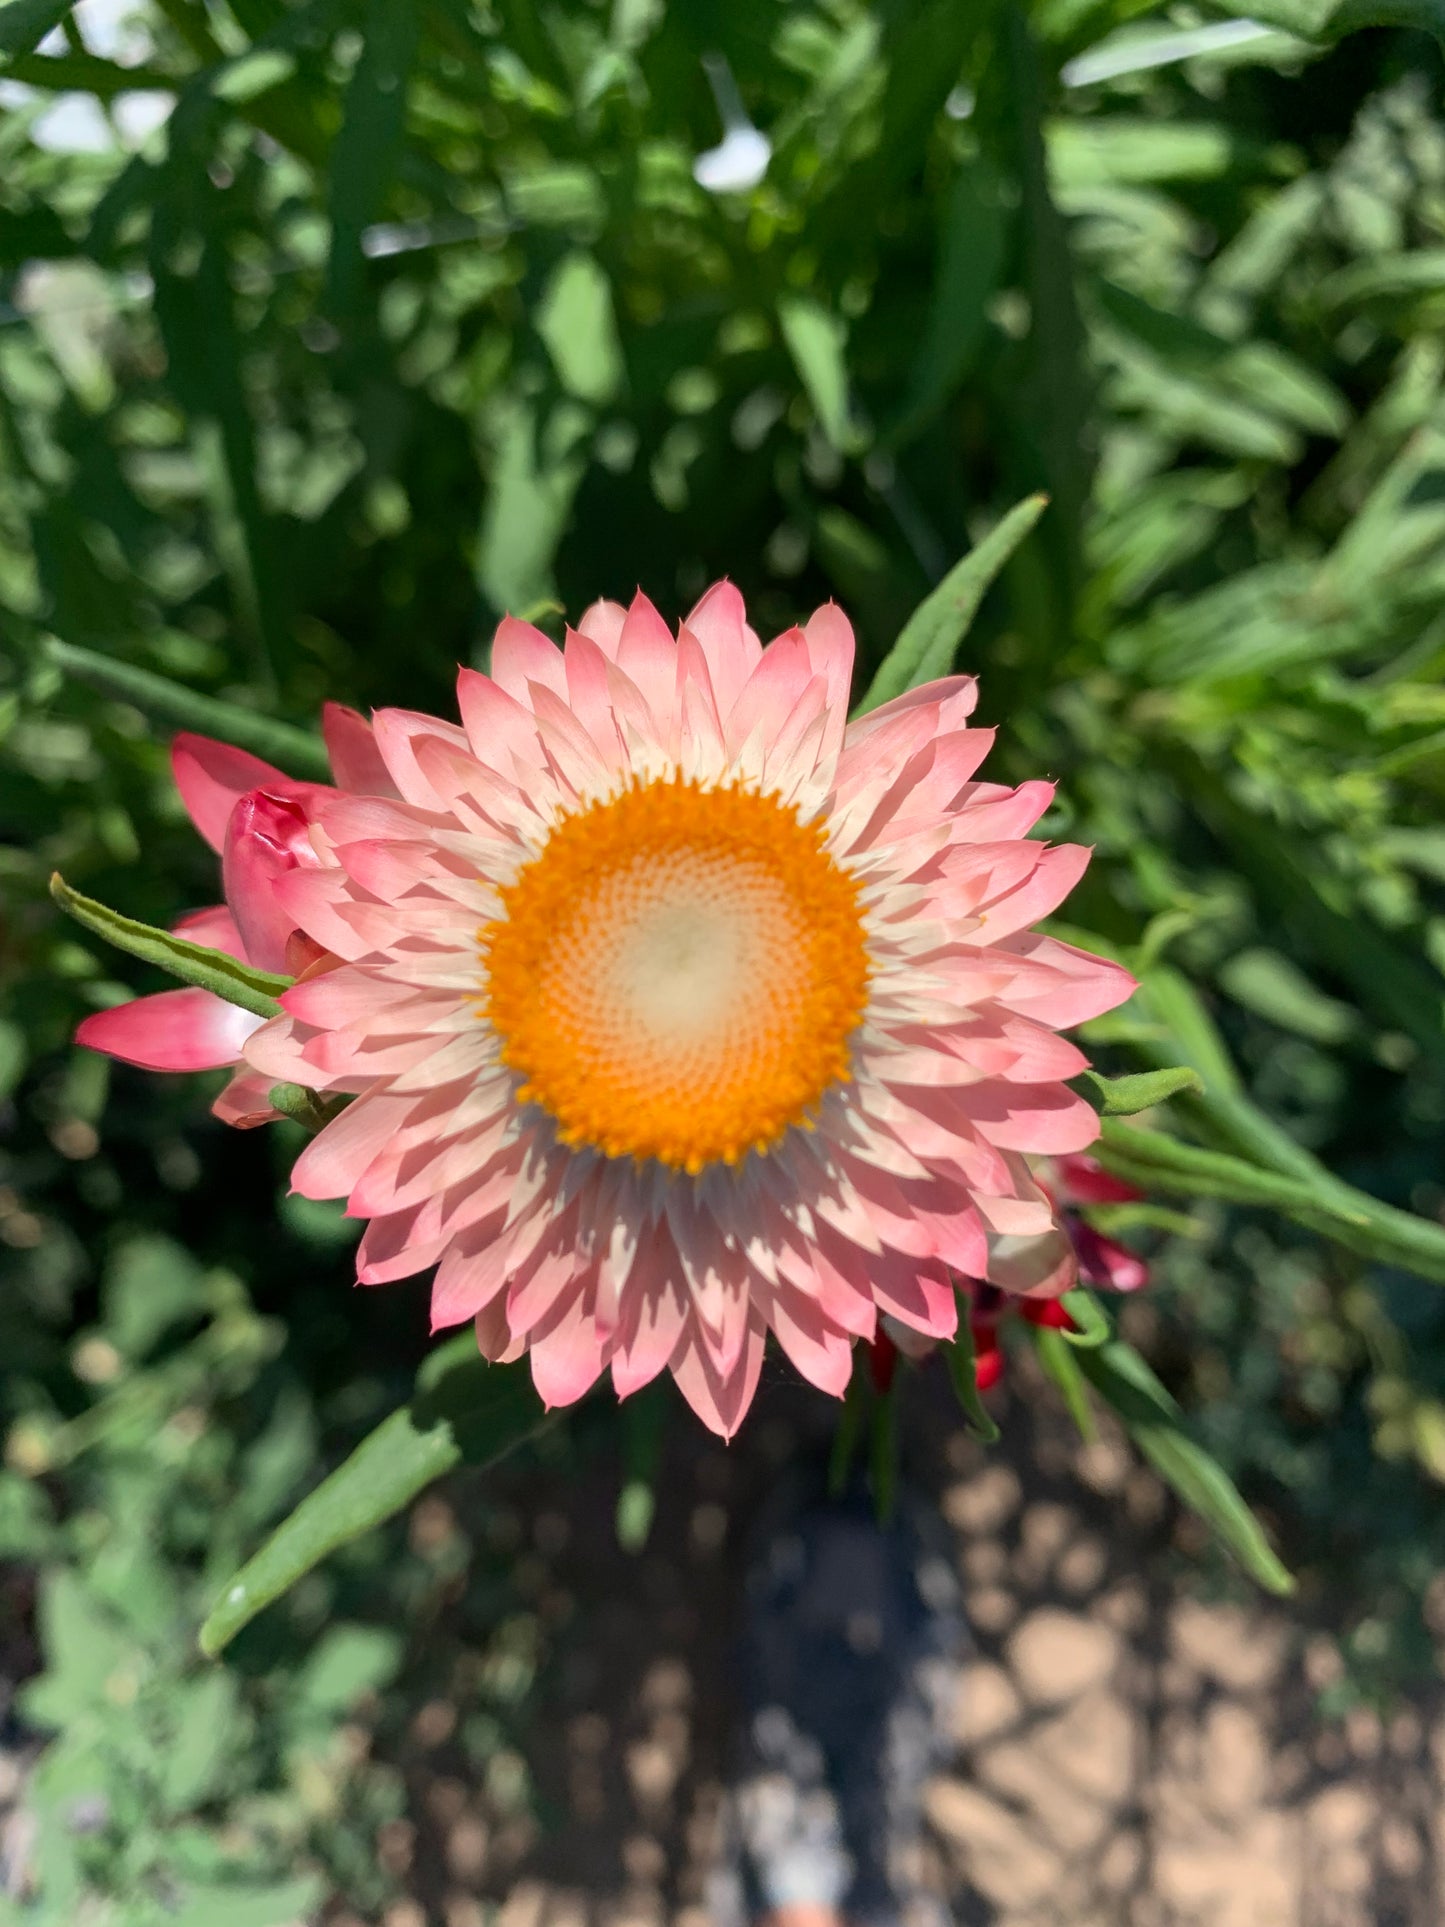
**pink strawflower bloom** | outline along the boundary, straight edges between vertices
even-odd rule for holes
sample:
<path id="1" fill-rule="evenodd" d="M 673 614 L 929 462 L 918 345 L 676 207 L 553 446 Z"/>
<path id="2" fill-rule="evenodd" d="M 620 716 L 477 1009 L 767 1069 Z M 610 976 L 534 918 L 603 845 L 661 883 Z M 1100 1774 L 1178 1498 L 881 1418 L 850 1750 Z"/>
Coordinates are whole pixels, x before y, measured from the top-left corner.
<path id="1" fill-rule="evenodd" d="M 1148 1264 L 1129 1248 L 1096 1229 L 1081 1212 L 1080 1206 L 1140 1201 L 1145 1194 L 1136 1187 L 1110 1175 L 1089 1155 L 1075 1152 L 1048 1160 L 1041 1180 L 1074 1247 L 1079 1273 L 1084 1283 L 1114 1292 L 1130 1293 L 1149 1284 Z"/>
<path id="2" fill-rule="evenodd" d="M 200 736 L 183 732 L 172 744 L 172 769 L 192 823 L 221 858 L 225 903 L 191 912 L 172 926 L 176 933 L 267 971 L 294 976 L 318 961 L 319 952 L 284 915 L 271 887 L 279 874 L 319 862 L 308 833 L 317 800 L 337 793 L 325 785 L 296 781 L 249 752 Z M 241 1064 L 243 1043 L 265 1021 L 208 991 L 187 986 L 136 999 L 85 1018 L 77 1029 L 77 1042 L 144 1069 L 189 1072 Z M 396 796 L 364 717 L 334 702 L 324 707 L 323 732 L 334 773 L 341 788 Z M 251 1127 L 279 1117 L 268 1101 L 272 1079 L 248 1067 L 239 1069 L 213 1105 L 216 1116 L 237 1127 Z"/>
<path id="3" fill-rule="evenodd" d="M 1089 852 L 1026 840 L 1053 787 L 975 782 L 993 732 L 965 728 L 977 691 L 967 676 L 923 687 L 848 725 L 853 632 L 832 604 L 762 648 L 733 586 L 712 588 L 673 637 L 649 601 L 593 605 L 561 651 L 535 628 L 507 618 L 494 639 L 491 676 L 460 672 L 461 727 L 402 710 L 378 712 L 374 740 L 400 798 L 324 794 L 305 805 L 314 864 L 299 861 L 269 883 L 281 917 L 332 957 L 282 996 L 286 1013 L 245 1038 L 245 1059 L 261 1075 L 355 1097 L 298 1158 L 293 1187 L 369 1220 L 357 1259 L 361 1282 L 393 1280 L 435 1265 L 433 1328 L 473 1320 L 486 1357 L 529 1357 L 538 1392 L 551 1407 L 577 1400 L 607 1368 L 623 1396 L 668 1368 L 706 1424 L 730 1437 L 754 1396 L 768 1331 L 807 1379 L 837 1395 L 847 1386 L 854 1339 L 872 1339 L 881 1313 L 935 1340 L 956 1331 L 955 1271 L 1046 1297 L 1073 1283 L 1073 1252 L 1024 1155 L 1078 1152 L 1097 1136 L 1096 1114 L 1064 1085 L 1086 1062 L 1056 1031 L 1118 1005 L 1135 986 L 1120 967 L 1032 931 L 1079 879 Z"/>
<path id="4" fill-rule="evenodd" d="M 1071 1243 L 1077 1278 L 1085 1284 L 1113 1292 L 1130 1293 L 1149 1284 L 1149 1268 L 1145 1260 L 1089 1223 L 1079 1208 L 1093 1204 L 1139 1201 L 1145 1193 L 1104 1171 L 1095 1159 L 1083 1153 L 1066 1153 L 1041 1161 L 1040 1185 L 1056 1210 L 1059 1227 Z M 1053 1329 L 1073 1329 L 1073 1320 L 1056 1298 L 1008 1298 L 991 1282 L 969 1279 L 962 1282 L 969 1299 L 977 1386 L 983 1391 L 997 1383 L 1003 1372 L 1003 1355 L 998 1336 L 999 1319 L 1014 1308 L 1030 1323 Z"/>

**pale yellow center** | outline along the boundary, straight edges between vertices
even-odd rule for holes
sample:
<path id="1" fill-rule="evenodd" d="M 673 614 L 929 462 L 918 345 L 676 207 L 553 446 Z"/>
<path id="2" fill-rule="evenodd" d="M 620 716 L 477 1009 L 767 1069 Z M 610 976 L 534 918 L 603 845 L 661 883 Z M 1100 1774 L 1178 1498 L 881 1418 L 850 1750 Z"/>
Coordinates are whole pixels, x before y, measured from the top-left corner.
<path id="1" fill-rule="evenodd" d="M 827 852 L 822 831 L 770 796 L 739 788 L 708 789 L 676 776 L 635 786 L 559 820 L 540 851 L 501 892 L 504 914 L 481 934 L 487 971 L 486 1012 L 501 1040 L 503 1060 L 523 1078 L 520 1095 L 549 1112 L 564 1142 L 695 1172 L 773 1146 L 850 1068 L 850 1038 L 863 1015 L 869 979 L 866 940 L 857 886 Z"/>

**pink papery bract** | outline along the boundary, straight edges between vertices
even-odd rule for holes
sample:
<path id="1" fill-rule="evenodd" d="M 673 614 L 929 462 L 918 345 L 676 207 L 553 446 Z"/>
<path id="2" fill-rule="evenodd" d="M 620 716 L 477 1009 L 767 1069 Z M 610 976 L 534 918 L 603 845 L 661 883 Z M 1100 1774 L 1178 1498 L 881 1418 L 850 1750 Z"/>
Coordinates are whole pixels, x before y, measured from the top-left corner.
<path id="1" fill-rule="evenodd" d="M 198 831 L 221 857 L 225 903 L 190 913 L 173 925 L 176 934 L 272 973 L 293 975 L 319 962 L 321 953 L 284 913 L 274 886 L 287 871 L 319 864 L 309 830 L 318 800 L 338 793 L 326 785 L 297 781 L 251 753 L 202 736 L 182 732 L 172 743 L 172 768 L 181 797 Z M 149 995 L 89 1016 L 77 1028 L 77 1042 L 143 1069 L 183 1073 L 241 1065 L 213 1106 L 218 1118 L 244 1129 L 278 1118 L 267 1096 L 274 1080 L 242 1064 L 242 1046 L 264 1020 L 206 990 L 190 987 Z M 396 795 L 376 752 L 370 725 L 356 712 L 337 704 L 326 704 L 322 729 L 340 786 Z"/>
<path id="2" fill-rule="evenodd" d="M 367 1224 L 357 1263 L 361 1282 L 385 1282 L 434 1265 L 433 1327 L 471 1321 L 489 1359 L 529 1358 L 546 1404 L 574 1402 L 607 1370 L 624 1396 L 668 1369 L 706 1424 L 730 1437 L 750 1406 L 769 1332 L 807 1380 L 836 1395 L 848 1384 L 854 1339 L 872 1339 L 880 1314 L 931 1340 L 957 1329 L 956 1272 L 1047 1299 L 1074 1283 L 1074 1251 L 1027 1159 L 1081 1152 L 1098 1134 L 1095 1113 L 1066 1087 L 1086 1059 L 1057 1032 L 1122 1003 L 1135 986 L 1120 967 L 1036 932 L 1082 873 L 1088 852 L 1027 840 L 1053 789 L 978 781 L 993 733 L 966 726 L 977 692 L 970 676 L 948 677 L 847 724 L 853 632 L 832 604 L 763 648 L 732 585 L 712 587 L 674 636 L 648 600 L 592 606 L 560 650 L 535 628 L 507 618 L 494 639 L 491 675 L 460 672 L 461 727 L 398 709 L 376 715 L 374 744 L 396 796 L 324 796 L 306 807 L 315 866 L 296 865 L 272 886 L 280 915 L 341 963 L 284 994 L 285 1014 L 247 1037 L 243 1054 L 255 1073 L 355 1098 L 299 1156 L 292 1185 L 308 1198 L 342 1197 Z M 671 779 L 766 792 L 821 832 L 829 858 L 856 880 L 870 959 L 866 1009 L 851 1039 L 851 1071 L 775 1143 L 696 1173 L 563 1142 L 551 1114 L 523 1098 L 486 1005 L 486 929 L 505 913 L 498 892 L 544 850 L 554 824 L 624 789 Z"/>

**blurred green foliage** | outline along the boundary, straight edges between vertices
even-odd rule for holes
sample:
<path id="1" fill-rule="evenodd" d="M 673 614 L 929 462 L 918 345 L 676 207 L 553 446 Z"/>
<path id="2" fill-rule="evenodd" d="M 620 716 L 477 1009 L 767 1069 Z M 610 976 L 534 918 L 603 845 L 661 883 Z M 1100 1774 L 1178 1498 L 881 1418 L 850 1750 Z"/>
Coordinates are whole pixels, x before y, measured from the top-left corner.
<path id="1" fill-rule="evenodd" d="M 1042 489 L 1052 505 L 983 603 L 968 649 L 1000 741 L 991 774 L 1061 779 L 1048 829 L 1097 846 L 1069 919 L 1192 986 L 1229 1052 L 1201 1065 L 1184 1002 L 1099 1021 L 1090 1041 L 1136 1070 L 1163 1036 L 1355 1185 L 1438 1220 L 1445 1104 L 1445 129 L 1435 7 L 1270 0 L 1253 35 L 1210 35 L 1219 11 L 1111 0 L 606 0 L 155 0 L 118 46 L 89 43 L 61 5 L 12 0 L 0 13 L 12 93 L 0 117 L 0 1253 L 7 1469 L 0 1481 L 0 1552 L 43 1571 L 27 1720 L 62 1733 L 41 1772 L 45 1801 L 106 1789 L 101 1818 L 49 1831 L 44 1920 L 136 1893 L 112 1919 L 285 1920 L 299 1862 L 363 1901 L 362 1837 L 395 1788 L 325 1766 L 326 1814 L 289 1794 L 336 1741 L 352 1692 L 381 1689 L 406 1656 L 388 1626 L 426 1574 L 363 1547 L 238 1644 L 238 1677 L 203 1670 L 191 1641 L 215 1586 L 281 1511 L 408 1390 L 425 1342 L 414 1293 L 348 1293 L 346 1228 L 322 1208 L 275 1198 L 291 1131 L 224 1140 L 189 1085 L 145 1078 L 70 1049 L 77 1018 L 146 984 L 145 973 L 63 923 L 46 894 L 48 872 L 154 923 L 214 897 L 213 863 L 181 816 L 159 740 L 138 710 L 59 669 L 51 637 L 303 726 L 323 697 L 447 710 L 456 662 L 480 662 L 502 610 L 547 621 L 640 583 L 670 613 L 728 573 L 769 632 L 833 594 L 859 627 L 862 691 L 910 611 L 1009 506 Z M 1445 1548 L 1445 1297 L 1259 1215 L 1203 1203 L 1187 1217 L 1117 1206 L 1159 1244 L 1159 1288 L 1131 1325 L 1225 1464 L 1266 1505 L 1309 1594 L 1349 1567 L 1347 1691 L 1396 1681 L 1430 1656 L 1423 1613 Z M 709 192 L 692 167 L 723 135 L 703 58 L 722 54 L 773 158 L 756 186 Z M 51 97 L 83 95 L 123 130 L 95 152 L 47 146 Z M 176 97 L 164 124 L 136 141 L 121 110 L 140 88 Z M 300 1653 L 336 1585 L 347 1609 L 299 1676 Z"/>

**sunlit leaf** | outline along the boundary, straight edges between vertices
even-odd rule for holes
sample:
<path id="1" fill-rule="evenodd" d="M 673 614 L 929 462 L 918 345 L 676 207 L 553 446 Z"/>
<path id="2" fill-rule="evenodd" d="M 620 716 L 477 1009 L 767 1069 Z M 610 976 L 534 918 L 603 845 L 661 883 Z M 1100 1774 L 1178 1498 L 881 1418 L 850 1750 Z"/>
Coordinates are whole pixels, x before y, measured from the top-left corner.
<path id="1" fill-rule="evenodd" d="M 492 1366 L 479 1356 L 471 1333 L 438 1349 L 420 1376 L 415 1397 L 384 1420 L 341 1465 L 314 1489 L 225 1587 L 200 1632 L 201 1650 L 214 1657 L 248 1622 L 336 1549 L 394 1516 L 431 1483 L 464 1462 L 481 1466 L 496 1461 L 529 1437 L 546 1421 L 525 1361 L 515 1366 Z"/>
<path id="2" fill-rule="evenodd" d="M 1266 1590 L 1282 1595 L 1294 1591 L 1294 1580 L 1270 1547 L 1262 1529 L 1226 1472 L 1186 1431 L 1179 1408 L 1141 1356 L 1123 1341 L 1113 1340 L 1099 1348 L 1078 1350 L 1069 1354 L 1096 1391 L 1116 1411 L 1145 1456 L 1186 1505 L 1199 1514 L 1250 1575 Z"/>
<path id="3" fill-rule="evenodd" d="M 31 53 L 46 36 L 70 14 L 74 0 L 8 0 L 8 4 L 0 7 L 0 55 L 12 56 Z"/>
<path id="4" fill-rule="evenodd" d="M 1437 1283 L 1445 1283 L 1445 1226 L 1383 1203 L 1334 1178 L 1319 1165 L 1305 1166 L 1308 1175 L 1290 1174 L 1106 1118 L 1098 1148 L 1106 1169 L 1145 1190 L 1222 1200 L 1276 1210 L 1366 1258 L 1408 1269 Z"/>
<path id="5" fill-rule="evenodd" d="M 363 230 L 378 217 L 400 158 L 405 122 L 409 77 L 417 46 L 418 16 L 413 0 L 369 0 L 362 23 L 363 47 L 346 89 L 341 127 L 332 153 L 330 208 L 333 236 L 328 268 L 327 299 L 334 310 L 346 314 L 355 306 L 361 285 Z"/>
<path id="6" fill-rule="evenodd" d="M 1261 22 L 1309 39 L 1335 39 L 1348 32 L 1367 27 L 1411 27 L 1445 39 L 1445 4 L 1440 0 L 1261 0 L 1257 6 L 1251 0 L 1250 13 Z"/>
<path id="7" fill-rule="evenodd" d="M 1000 1436 L 998 1426 L 982 1400 L 976 1381 L 976 1350 L 966 1306 L 961 1305 L 958 1329 L 955 1338 L 944 1345 L 945 1358 L 953 1388 L 970 1430 L 985 1444 L 995 1443 Z"/>
<path id="8" fill-rule="evenodd" d="M 782 334 L 825 435 L 839 452 L 852 452 L 860 446 L 861 437 L 851 413 L 846 355 L 846 330 L 841 320 L 815 300 L 790 295 L 779 302 L 778 311 Z"/>
<path id="9" fill-rule="evenodd" d="M 913 613 L 854 712 L 861 715 L 923 683 L 947 674 L 990 585 L 1041 517 L 1047 504 L 1046 496 L 1034 495 L 1017 504 L 973 550 L 955 565 L 943 581 Z"/>
<path id="10" fill-rule="evenodd" d="M 280 1014 L 279 994 L 291 985 L 291 978 L 256 969 L 221 952 L 127 917 L 71 889 L 57 873 L 51 877 L 50 892 L 56 903 L 79 923 L 118 948 L 156 966 L 182 982 L 203 988 L 260 1017 L 270 1018 Z"/>
<path id="11" fill-rule="evenodd" d="M 908 387 L 897 421 L 888 429 L 887 440 L 894 445 L 908 441 L 947 400 L 970 365 L 983 339 L 988 307 L 1004 263 L 1009 221 L 1002 181 L 993 166 L 981 160 L 961 169 L 941 212 L 937 268 L 926 330 L 916 353 L 910 357 Z"/>
<path id="12" fill-rule="evenodd" d="M 1065 1341 L 1065 1335 L 1057 1329 L 1029 1325 L 1028 1332 L 1041 1365 L 1058 1390 L 1081 1437 L 1091 1443 L 1097 1435 L 1097 1428 L 1089 1402 L 1085 1378 L 1074 1351 Z"/>
<path id="13" fill-rule="evenodd" d="M 1092 1349 L 1108 1341 L 1112 1334 L 1112 1323 L 1090 1292 L 1082 1286 L 1064 1294 L 1060 1302 L 1073 1321 L 1075 1330 L 1063 1329 L 1061 1335 L 1069 1344 L 1086 1349 Z"/>
<path id="14" fill-rule="evenodd" d="M 331 780 L 325 747 L 319 737 L 253 710 L 191 690 L 183 684 L 112 657 L 54 638 L 45 640 L 44 654 L 69 676 L 130 703 L 161 723 L 213 736 L 273 762 L 298 778 L 323 782 Z"/>
<path id="15" fill-rule="evenodd" d="M 1177 1066 L 1117 1077 L 1105 1077 L 1094 1071 L 1085 1071 L 1076 1082 L 1083 1087 L 1083 1093 L 1103 1117 L 1130 1116 L 1149 1109 L 1184 1091 L 1199 1091 L 1205 1087 L 1196 1070 L 1186 1066 Z"/>

